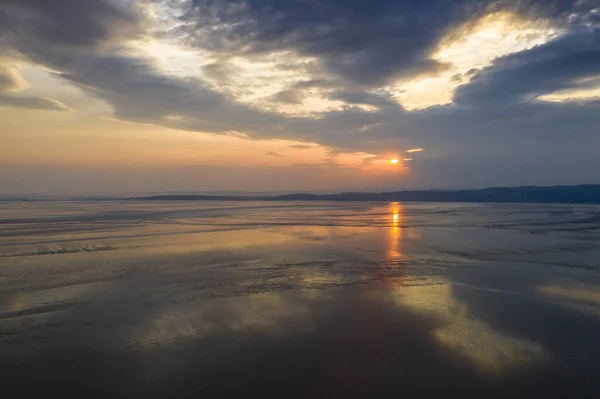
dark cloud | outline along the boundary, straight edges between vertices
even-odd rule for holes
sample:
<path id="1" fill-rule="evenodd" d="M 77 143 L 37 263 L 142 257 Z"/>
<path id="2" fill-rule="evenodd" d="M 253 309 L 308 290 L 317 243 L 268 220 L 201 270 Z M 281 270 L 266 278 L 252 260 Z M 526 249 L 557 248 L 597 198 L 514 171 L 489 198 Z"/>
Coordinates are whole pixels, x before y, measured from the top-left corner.
<path id="1" fill-rule="evenodd" d="M 42 0 L 0 0 L 0 8 L 16 18 L 11 28 L 13 32 L 22 34 L 9 37 L 8 45 L 31 63 L 43 65 L 56 71 L 55 76 L 79 87 L 90 94 L 103 100 L 112 106 L 117 117 L 130 121 L 158 124 L 178 129 L 220 133 L 239 132 L 251 136 L 253 132 L 271 125 L 275 126 L 284 119 L 277 115 L 263 113 L 239 104 L 211 89 L 204 82 L 194 79 L 185 79 L 166 75 L 158 71 L 149 59 L 126 55 L 122 40 L 136 38 L 130 33 L 137 30 L 140 23 L 132 9 L 122 9 L 109 0 L 60 0 L 59 4 Z M 12 104 L 32 105 L 37 104 L 48 109 L 52 107 L 48 99 L 13 100 Z M 69 39 L 69 35 L 80 31 L 81 37 Z M 83 22 L 90 26 L 82 27 Z"/>
<path id="2" fill-rule="evenodd" d="M 121 56 L 117 54 L 107 54 L 101 55 L 87 54 L 78 56 L 74 63 L 55 63 L 65 72 L 58 74 L 59 77 L 79 86 L 105 100 L 116 107 L 115 112 L 124 118 L 142 121 L 146 118 L 160 120 L 167 116 L 178 115 L 183 117 L 194 111 L 201 113 L 214 111 L 222 100 L 219 95 L 208 90 L 199 82 L 168 77 L 158 73 L 147 59 Z"/>
<path id="3" fill-rule="evenodd" d="M 55 76 L 76 85 L 94 96 L 102 99 L 112 106 L 117 117 L 131 121 L 160 124 L 181 129 L 214 132 L 243 131 L 267 124 L 266 118 L 254 110 L 232 103 L 222 95 L 209 89 L 204 83 L 197 80 L 167 76 L 159 72 L 149 60 L 124 54 L 120 46 L 121 42 L 113 36 L 119 32 L 125 32 L 137 23 L 133 17 L 134 13 L 121 10 L 108 0 L 75 1 L 61 0 L 61 5 L 52 2 L 28 0 L 24 1 L 0 0 L 0 5 L 17 18 L 12 30 L 24 33 L 8 40 L 11 48 L 32 63 L 43 65 L 56 71 Z M 12 100 L 5 98 L 3 104 L 27 106 L 39 105 L 45 109 L 56 108 L 57 104 L 46 99 Z M 70 41 L 68 35 L 81 31 L 81 36 Z M 100 41 L 108 41 L 102 46 L 96 46 Z M 84 21 L 90 26 L 80 27 Z M 56 28 L 55 32 L 45 32 Z"/>
<path id="4" fill-rule="evenodd" d="M 386 93 L 372 93 L 364 91 L 339 90 L 332 92 L 328 97 L 333 100 L 339 100 L 349 104 L 357 104 L 379 106 L 393 106 L 397 107 L 399 105 Z"/>
<path id="5" fill-rule="evenodd" d="M 447 66 L 431 59 L 430 55 L 442 37 L 458 26 L 493 10 L 508 9 L 519 13 L 528 18 L 545 18 L 556 21 L 562 21 L 580 11 L 587 10 L 593 6 L 577 0 L 460 0 L 451 1 L 431 0 L 410 1 L 406 0 L 386 0 L 374 2 L 370 0 L 194 0 L 194 10 L 188 13 L 187 18 L 197 23 L 186 34 L 196 39 L 197 46 L 226 53 L 267 53 L 277 50 L 294 50 L 303 55 L 317 56 L 326 71 L 349 82 L 370 86 L 379 86 L 396 78 L 427 74 L 442 70 Z"/>
<path id="6" fill-rule="evenodd" d="M 300 2 L 293 0 L 228 0 L 224 1 L 195 1 L 195 11 L 187 16 L 198 20 L 194 31 L 189 33 L 198 37 L 197 44 L 208 49 L 226 52 L 267 53 L 276 50 L 294 50 L 304 55 L 318 56 L 326 70 L 349 81 L 370 85 L 377 85 L 399 76 L 417 75 L 442 69 L 446 67 L 430 59 L 429 54 L 440 38 L 449 28 L 483 11 L 487 2 L 475 0 L 465 0 L 448 2 L 436 0 L 406 1 L 388 0 L 376 2 L 357 0 L 309 0 Z"/>
<path id="7" fill-rule="evenodd" d="M 490 67 L 483 70 L 476 74 L 471 82 L 459 88 L 455 94 L 454 99 L 455 103 L 462 105 L 477 106 L 504 106 L 515 103 L 532 101 L 539 96 L 564 89 L 576 87 L 581 79 L 597 77 L 600 73 L 600 27 L 587 31 L 570 34 L 530 50 L 507 56 L 498 60 Z"/>
<path id="8" fill-rule="evenodd" d="M 306 150 L 311 149 L 316 147 L 312 145 L 296 144 L 294 145 L 289 145 L 288 148 L 298 149 L 302 150 Z"/>
<path id="9" fill-rule="evenodd" d="M 0 0 L 0 11 L 10 24 L 3 28 L 17 36 L 19 41 L 24 36 L 34 36 L 39 40 L 52 43 L 54 45 L 81 46 L 90 46 L 136 28 L 136 16 L 131 10 L 124 7 L 119 7 L 117 2 L 105 0 Z"/>
<path id="10" fill-rule="evenodd" d="M 119 118 L 132 121 L 159 124 L 179 129 L 206 132 L 224 132 L 237 131 L 251 135 L 261 128 L 281 122 L 284 118 L 277 115 L 263 113 L 233 102 L 228 98 L 210 89 L 200 80 L 172 77 L 163 75 L 144 59 L 108 54 L 79 56 L 77 62 L 61 65 L 60 69 L 70 71 L 61 73 L 60 77 L 103 99 L 113 106 L 116 114 Z"/>
<path id="11" fill-rule="evenodd" d="M 322 88 L 329 89 L 338 88 L 344 84 L 344 82 L 337 79 L 330 79 L 317 78 L 298 82 L 293 87 L 298 89 L 317 88 Z"/>
<path id="12" fill-rule="evenodd" d="M 279 153 L 272 151 L 267 151 L 265 154 L 265 155 L 280 158 L 284 158 L 285 156 Z"/>

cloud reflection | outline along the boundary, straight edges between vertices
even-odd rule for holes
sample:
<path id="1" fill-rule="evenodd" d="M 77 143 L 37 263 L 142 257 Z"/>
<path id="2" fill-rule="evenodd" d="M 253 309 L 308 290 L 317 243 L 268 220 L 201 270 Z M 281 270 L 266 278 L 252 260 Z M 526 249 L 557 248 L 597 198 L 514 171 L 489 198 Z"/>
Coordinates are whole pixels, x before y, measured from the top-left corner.
<path id="1" fill-rule="evenodd" d="M 578 283 L 573 283 L 569 284 L 564 284 L 544 285 L 537 288 L 539 294 L 557 301 L 562 305 L 565 305 L 582 312 L 594 314 L 600 316 L 600 290 L 597 285 Z"/>
<path id="2" fill-rule="evenodd" d="M 420 312 L 434 315 L 442 321 L 441 325 L 433 331 L 433 338 L 443 346 L 467 356 L 482 369 L 492 375 L 500 375 L 512 368 L 522 366 L 528 366 L 549 360 L 549 355 L 541 345 L 522 339 L 505 335 L 496 331 L 482 321 L 472 316 L 467 305 L 455 299 L 452 292 L 452 284 L 437 278 L 425 278 L 407 282 L 393 293 L 397 304 L 403 308 L 408 307 Z"/>
<path id="3" fill-rule="evenodd" d="M 135 344 L 145 348 L 161 347 L 192 339 L 196 340 L 212 335 L 230 332 L 239 332 L 252 329 L 266 331 L 273 334 L 280 330 L 284 331 L 291 320 L 299 321 L 304 319 L 308 314 L 308 309 L 302 302 L 316 299 L 314 292 L 310 291 L 305 296 L 301 296 L 297 303 L 278 293 L 263 293 L 241 297 L 226 298 L 205 302 L 199 308 L 195 302 L 186 304 L 190 306 L 165 309 L 147 324 L 135 331 L 132 337 Z M 308 322 L 302 325 L 309 326 Z"/>

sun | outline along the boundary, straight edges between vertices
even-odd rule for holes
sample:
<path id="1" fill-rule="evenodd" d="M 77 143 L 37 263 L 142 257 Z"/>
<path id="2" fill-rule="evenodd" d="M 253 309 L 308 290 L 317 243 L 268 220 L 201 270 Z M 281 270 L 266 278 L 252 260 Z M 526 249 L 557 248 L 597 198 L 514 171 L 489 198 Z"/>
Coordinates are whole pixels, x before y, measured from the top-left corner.
<path id="1" fill-rule="evenodd" d="M 389 161 L 391 163 L 389 164 L 396 165 L 397 165 L 401 162 L 397 159 L 393 159 Z"/>

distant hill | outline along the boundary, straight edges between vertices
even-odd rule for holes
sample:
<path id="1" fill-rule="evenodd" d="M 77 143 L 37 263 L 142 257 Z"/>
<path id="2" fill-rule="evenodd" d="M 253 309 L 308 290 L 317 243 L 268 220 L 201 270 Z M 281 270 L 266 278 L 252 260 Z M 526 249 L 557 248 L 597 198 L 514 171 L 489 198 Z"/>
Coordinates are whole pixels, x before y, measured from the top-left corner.
<path id="1" fill-rule="evenodd" d="M 596 185 L 550 186 L 498 187 L 480 189 L 458 190 L 420 190 L 374 193 L 352 192 L 333 194 L 316 194 L 300 193 L 274 196 L 208 195 L 158 195 L 146 197 L 130 198 L 135 200 L 178 201 L 243 201 L 258 200 L 281 201 L 397 201 L 408 202 L 412 201 L 419 202 L 508 202 L 531 203 L 577 203 L 600 204 L 600 184 Z"/>

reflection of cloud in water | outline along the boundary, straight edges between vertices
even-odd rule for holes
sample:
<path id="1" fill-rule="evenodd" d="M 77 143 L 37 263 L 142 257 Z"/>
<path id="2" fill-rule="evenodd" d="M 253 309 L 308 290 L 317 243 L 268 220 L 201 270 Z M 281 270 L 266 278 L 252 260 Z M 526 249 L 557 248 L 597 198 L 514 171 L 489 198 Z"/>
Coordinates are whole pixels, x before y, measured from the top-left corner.
<path id="1" fill-rule="evenodd" d="M 274 334 L 285 329 L 289 332 L 290 322 L 306 330 L 310 324 L 303 321 L 308 315 L 308 309 L 303 302 L 317 299 L 321 297 L 314 292 L 308 291 L 299 301 L 293 301 L 278 293 L 267 293 L 235 298 L 229 298 L 217 299 L 203 303 L 199 308 L 195 302 L 186 306 L 164 311 L 148 324 L 135 332 L 133 338 L 136 344 L 149 348 L 166 346 L 178 342 L 183 342 L 194 339 L 199 339 L 215 334 L 232 333 L 255 329 Z"/>
<path id="2" fill-rule="evenodd" d="M 320 241 L 328 239 L 327 229 L 322 227 L 320 228 L 316 227 L 311 229 L 302 229 L 295 231 L 291 231 L 290 235 L 297 238 L 301 240 L 316 241 Z"/>
<path id="3" fill-rule="evenodd" d="M 581 283 L 573 283 L 566 285 L 547 285 L 538 287 L 537 292 L 554 300 L 558 300 L 561 305 L 566 306 L 578 311 L 588 314 L 592 314 L 600 316 L 600 289 L 597 285 L 593 285 Z"/>
<path id="4" fill-rule="evenodd" d="M 104 294 L 110 289 L 110 284 L 105 282 L 95 282 L 74 285 L 62 286 L 34 291 L 28 292 L 27 291 L 17 292 L 12 295 L 6 295 L 10 299 L 4 304 L 0 303 L 0 317 L 9 319 L 21 316 L 34 316 L 41 317 L 51 312 L 75 307 L 79 304 L 89 302 L 95 295 Z"/>
<path id="5" fill-rule="evenodd" d="M 453 298 L 451 284 L 443 281 L 432 279 L 423 279 L 412 285 L 408 284 L 397 289 L 394 294 L 397 304 L 401 306 L 407 306 L 418 311 L 432 314 L 440 318 L 444 322 L 433 333 L 434 340 L 451 349 L 462 353 L 488 372 L 496 374 L 500 374 L 508 368 L 525 365 L 548 360 L 548 355 L 539 344 L 501 334 L 492 329 L 482 321 L 472 317 L 467 306 Z"/>

